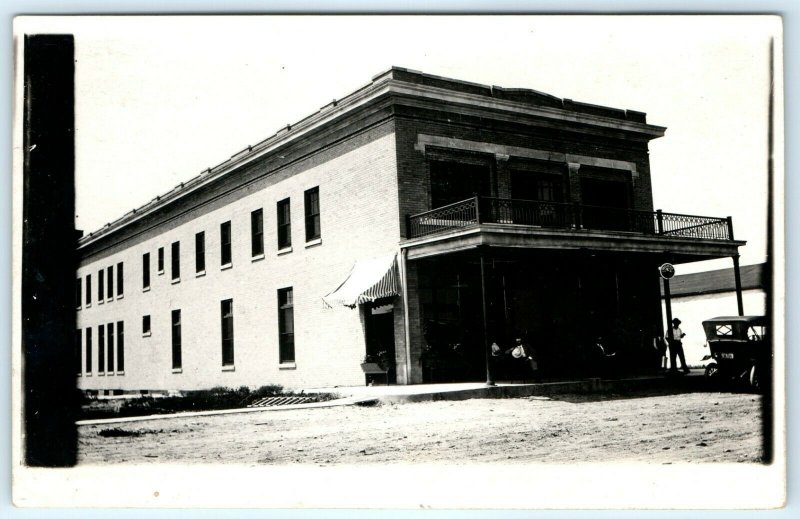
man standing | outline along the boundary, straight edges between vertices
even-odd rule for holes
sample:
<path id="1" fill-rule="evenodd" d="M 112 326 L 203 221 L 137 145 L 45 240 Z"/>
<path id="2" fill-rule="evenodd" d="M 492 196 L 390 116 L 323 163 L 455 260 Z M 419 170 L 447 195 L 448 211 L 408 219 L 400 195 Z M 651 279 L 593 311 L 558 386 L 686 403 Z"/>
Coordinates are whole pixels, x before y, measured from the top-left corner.
<path id="1" fill-rule="evenodd" d="M 672 321 L 671 337 L 669 337 L 670 368 L 670 372 L 677 372 L 676 356 L 680 358 L 684 373 L 689 373 L 689 369 L 686 362 L 682 344 L 682 339 L 686 334 L 680 329 L 681 320 L 675 317 Z"/>

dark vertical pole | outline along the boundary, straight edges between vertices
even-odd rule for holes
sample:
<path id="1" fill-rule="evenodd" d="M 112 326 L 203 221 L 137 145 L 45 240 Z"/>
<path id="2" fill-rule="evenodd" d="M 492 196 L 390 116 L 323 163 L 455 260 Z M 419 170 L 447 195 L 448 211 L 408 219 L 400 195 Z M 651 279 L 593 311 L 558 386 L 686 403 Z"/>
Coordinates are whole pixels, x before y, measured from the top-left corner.
<path id="1" fill-rule="evenodd" d="M 672 320 L 671 297 L 669 280 L 664 277 L 663 281 L 665 300 L 665 305 L 667 321 L 667 336 L 670 341 L 674 339 L 673 330 L 672 325 L 671 327 Z"/>
<path id="2" fill-rule="evenodd" d="M 77 234 L 74 228 L 74 44 L 72 35 L 26 35 L 24 39 L 24 72 L 22 244 L 21 313 L 23 374 L 24 460 L 29 466 L 60 467 L 75 465 L 77 438 L 75 427 L 76 379 L 74 363 L 76 258 Z"/>
<path id="3" fill-rule="evenodd" d="M 658 234 L 661 235 L 664 233 L 663 218 L 663 212 L 660 208 L 656 212 L 657 222 L 657 226 Z"/>
<path id="4" fill-rule="evenodd" d="M 742 292 L 740 272 L 739 257 L 738 253 L 732 257 L 734 266 L 734 275 L 738 314 L 739 316 L 743 316 L 744 314 Z"/>
<path id="5" fill-rule="evenodd" d="M 482 309 L 485 357 L 486 365 L 486 385 L 494 386 L 495 384 L 491 370 L 491 362 L 488 323 L 487 294 L 486 289 L 485 258 L 485 249 L 482 247 L 479 248 L 481 276 Z"/>

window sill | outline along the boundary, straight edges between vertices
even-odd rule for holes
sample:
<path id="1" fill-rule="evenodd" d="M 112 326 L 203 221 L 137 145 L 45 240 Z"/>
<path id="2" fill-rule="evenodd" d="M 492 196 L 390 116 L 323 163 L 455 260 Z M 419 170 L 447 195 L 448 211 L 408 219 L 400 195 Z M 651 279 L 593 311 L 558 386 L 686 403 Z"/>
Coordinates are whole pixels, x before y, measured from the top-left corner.
<path id="1" fill-rule="evenodd" d="M 317 238 L 307 241 L 305 244 L 305 248 L 309 248 L 323 244 L 321 238 Z"/>
<path id="2" fill-rule="evenodd" d="M 123 299 L 124 298 L 124 294 L 118 294 L 116 297 L 117 300 Z"/>
<path id="3" fill-rule="evenodd" d="M 221 265 L 220 268 L 221 271 L 228 270 L 232 268 L 232 263 L 226 263 L 228 264 Z"/>
<path id="4" fill-rule="evenodd" d="M 149 292 L 151 289 L 151 287 L 149 286 L 142 288 L 142 292 Z"/>
<path id="5" fill-rule="evenodd" d="M 206 275 L 206 271 L 205 270 L 201 270 L 203 271 L 196 272 L 196 278 L 204 277 Z"/>
<path id="6" fill-rule="evenodd" d="M 104 301 L 100 300 L 102 301 L 98 301 L 98 305 L 103 305 L 104 303 Z"/>
<path id="7" fill-rule="evenodd" d="M 296 363 L 294 362 L 284 362 L 279 364 L 279 370 L 295 370 L 296 368 Z"/>
<path id="8" fill-rule="evenodd" d="M 125 372 L 123 371 L 117 371 L 116 374 L 118 376 L 124 376 L 125 374 Z"/>
<path id="9" fill-rule="evenodd" d="M 290 246 L 282 249 L 280 249 L 277 251 L 277 255 L 282 255 L 287 254 L 292 252 L 293 250 L 291 246 Z"/>
<path id="10" fill-rule="evenodd" d="M 107 371 L 106 376 L 113 376 L 116 374 L 113 372 L 108 372 Z"/>
<path id="11" fill-rule="evenodd" d="M 166 272 L 163 270 L 159 270 L 158 272 L 157 270 L 157 275 L 159 275 L 159 276 L 164 274 Z"/>
<path id="12" fill-rule="evenodd" d="M 105 376 L 105 373 L 103 372 L 99 373 L 98 374 L 99 377 Z"/>
<path id="13" fill-rule="evenodd" d="M 85 377 L 91 377 L 92 375 L 92 373 L 87 373 L 86 372 Z"/>
<path id="14" fill-rule="evenodd" d="M 235 365 L 223 365 L 222 367 L 222 371 L 225 372 L 231 372 L 235 371 Z"/>
<path id="15" fill-rule="evenodd" d="M 171 372 L 174 374 L 178 374 L 182 373 L 182 368 L 172 368 Z"/>
<path id="16" fill-rule="evenodd" d="M 114 301 L 113 297 L 111 298 L 106 298 L 105 301 L 106 303 L 110 303 Z"/>
<path id="17" fill-rule="evenodd" d="M 84 308 L 87 309 L 91 308 L 92 304 L 91 306 L 91 303 L 87 304 L 86 304 Z"/>
<path id="18" fill-rule="evenodd" d="M 180 278 L 176 278 L 171 280 L 171 284 L 177 284 L 181 282 Z"/>
<path id="19" fill-rule="evenodd" d="M 265 257 L 266 256 L 262 253 L 254 256 L 252 256 L 251 260 L 252 262 L 256 262 L 264 259 Z"/>
<path id="20" fill-rule="evenodd" d="M 142 334 L 142 337 L 149 337 L 151 336 L 151 332 L 146 332 Z"/>
<path id="21" fill-rule="evenodd" d="M 83 309 L 81 308 L 83 307 L 79 306 L 77 308 L 76 306 L 76 311 L 79 311 Z"/>
<path id="22" fill-rule="evenodd" d="M 82 377 L 82 373 L 78 373 L 77 376 L 78 377 Z"/>

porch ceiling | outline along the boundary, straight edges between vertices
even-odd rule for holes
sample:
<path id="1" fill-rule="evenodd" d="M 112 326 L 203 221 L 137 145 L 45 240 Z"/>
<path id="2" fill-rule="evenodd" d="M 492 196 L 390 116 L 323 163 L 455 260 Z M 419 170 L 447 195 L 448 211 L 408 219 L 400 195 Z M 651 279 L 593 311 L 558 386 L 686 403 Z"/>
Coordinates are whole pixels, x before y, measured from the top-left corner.
<path id="1" fill-rule="evenodd" d="M 606 251 L 653 254 L 669 256 L 672 263 L 684 263 L 729 257 L 738 254 L 738 247 L 745 245 L 746 241 L 704 239 L 593 230 L 571 230 L 500 224 L 480 224 L 430 236 L 401 241 L 400 247 L 406 250 L 410 260 L 467 250 L 482 246 L 511 248 L 562 250 L 573 250 L 584 249 Z"/>

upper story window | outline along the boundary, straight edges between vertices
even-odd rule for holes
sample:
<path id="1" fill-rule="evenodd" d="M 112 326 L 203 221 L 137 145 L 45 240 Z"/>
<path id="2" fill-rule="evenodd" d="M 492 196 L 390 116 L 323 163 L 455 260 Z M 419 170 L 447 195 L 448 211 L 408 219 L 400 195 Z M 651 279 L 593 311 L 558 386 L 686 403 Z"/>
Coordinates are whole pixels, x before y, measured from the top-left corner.
<path id="1" fill-rule="evenodd" d="M 164 272 L 165 264 L 165 260 L 164 256 L 165 256 L 164 248 L 160 247 L 158 250 L 157 255 L 157 270 L 158 274 L 163 274 Z"/>
<path id="2" fill-rule="evenodd" d="M 264 254 L 263 225 L 263 209 L 258 209 L 251 212 L 251 255 L 255 257 Z"/>
<path id="3" fill-rule="evenodd" d="M 77 308 L 81 308 L 82 304 L 82 300 L 83 296 L 82 291 L 82 278 L 77 278 L 76 281 L 76 306 Z"/>
<path id="4" fill-rule="evenodd" d="M 144 253 L 142 257 L 142 285 L 143 289 L 150 289 L 150 253 Z"/>
<path id="5" fill-rule="evenodd" d="M 491 196 L 491 165 L 482 161 L 461 162 L 438 160 L 431 160 L 430 165 L 431 201 L 433 208 L 439 207 L 468 199 L 477 195 L 484 196 Z"/>
<path id="6" fill-rule="evenodd" d="M 205 271 L 205 234 L 201 231 L 195 235 L 195 253 L 196 273 L 201 273 Z"/>
<path id="7" fill-rule="evenodd" d="M 221 224 L 220 228 L 221 244 L 221 265 L 224 266 L 231 264 L 232 260 L 231 233 L 231 222 L 228 221 Z"/>
<path id="8" fill-rule="evenodd" d="M 123 262 L 119 262 L 117 265 L 117 296 L 121 298 L 124 294 L 124 277 Z"/>
<path id="9" fill-rule="evenodd" d="M 176 241 L 171 244 L 171 277 L 173 281 L 180 281 L 180 242 Z"/>
<path id="10" fill-rule="evenodd" d="M 306 241 L 310 241 L 321 238 L 320 206 L 319 193 L 319 187 L 315 187 L 304 192 L 305 212 L 305 223 Z"/>
<path id="11" fill-rule="evenodd" d="M 92 279 L 91 274 L 87 274 L 86 278 L 85 289 L 85 303 L 87 307 L 91 305 L 92 299 Z"/>
<path id="12" fill-rule="evenodd" d="M 287 198 L 277 203 L 277 220 L 278 242 L 278 249 L 283 249 L 291 247 L 291 226 L 290 203 L 290 199 Z"/>
<path id="13" fill-rule="evenodd" d="M 101 268 L 98 272 L 98 303 L 101 304 L 103 303 L 105 297 L 104 288 L 104 275 L 105 271 Z"/>
<path id="14" fill-rule="evenodd" d="M 113 271 L 114 267 L 110 265 L 107 269 L 107 299 L 109 300 L 113 299 L 114 293 L 114 280 Z"/>

